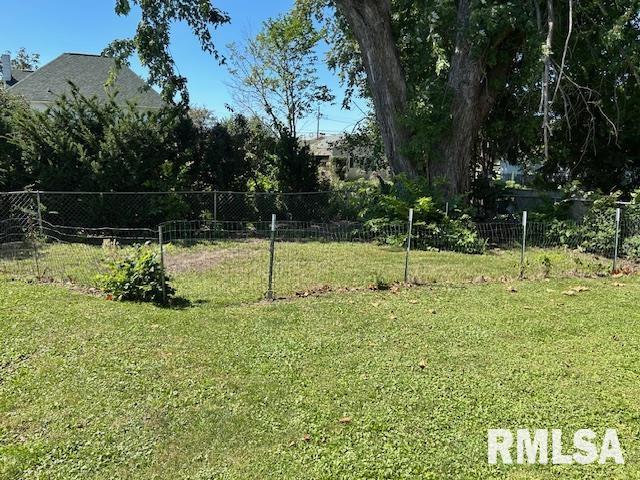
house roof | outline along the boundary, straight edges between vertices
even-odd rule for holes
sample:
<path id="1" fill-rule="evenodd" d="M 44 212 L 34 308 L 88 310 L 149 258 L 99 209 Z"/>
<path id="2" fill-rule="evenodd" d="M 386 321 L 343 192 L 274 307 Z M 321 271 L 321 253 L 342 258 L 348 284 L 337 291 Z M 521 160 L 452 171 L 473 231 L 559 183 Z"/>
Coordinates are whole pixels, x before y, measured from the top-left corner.
<path id="1" fill-rule="evenodd" d="M 14 78 L 19 81 L 8 88 L 11 93 L 25 97 L 30 102 L 53 103 L 61 95 L 70 93 L 71 88 L 68 82 L 73 82 L 78 88 L 81 94 L 87 97 L 94 97 L 105 101 L 108 97 L 105 86 L 115 65 L 115 60 L 109 57 L 72 53 L 65 53 L 32 73 L 18 70 L 13 73 Z M 161 108 L 164 104 L 159 94 L 147 86 L 146 82 L 125 65 L 117 73 L 116 81 L 108 88 L 118 93 L 115 98 L 118 103 L 132 101 L 141 107 L 152 108 Z"/>
<path id="2" fill-rule="evenodd" d="M 11 72 L 12 76 L 11 80 L 8 85 L 10 86 L 14 85 L 25 78 L 27 76 L 32 73 L 34 72 L 30 70 L 22 70 L 13 68 Z"/>

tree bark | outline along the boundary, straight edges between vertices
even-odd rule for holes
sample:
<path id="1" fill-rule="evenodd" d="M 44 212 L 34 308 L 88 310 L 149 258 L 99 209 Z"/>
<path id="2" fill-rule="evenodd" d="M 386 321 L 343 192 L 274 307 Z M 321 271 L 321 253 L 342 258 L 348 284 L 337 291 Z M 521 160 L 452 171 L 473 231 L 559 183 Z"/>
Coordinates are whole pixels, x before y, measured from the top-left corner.
<path id="1" fill-rule="evenodd" d="M 470 0 L 460 0 L 458 4 L 456 41 L 447 83 L 451 97 L 451 125 L 435 150 L 433 157 L 429 159 L 428 166 L 429 179 L 432 184 L 441 183 L 448 196 L 468 193 L 473 172 L 473 157 L 479 132 L 494 104 L 497 91 L 504 83 L 513 63 L 513 55 L 503 55 L 501 60 L 489 69 L 484 58 L 474 53 L 467 34 L 470 16 Z M 511 49 L 510 41 L 515 31 L 506 31 L 495 40 L 492 48 L 507 51 Z"/>
<path id="2" fill-rule="evenodd" d="M 334 0 L 337 6 L 346 19 L 360 47 L 378 123 L 385 148 L 385 152 L 393 173 L 404 173 L 413 178 L 418 172 L 415 164 L 403 152 L 411 136 L 408 126 L 402 124 L 402 119 L 407 107 L 407 89 L 406 82 L 392 30 L 390 0 Z"/>

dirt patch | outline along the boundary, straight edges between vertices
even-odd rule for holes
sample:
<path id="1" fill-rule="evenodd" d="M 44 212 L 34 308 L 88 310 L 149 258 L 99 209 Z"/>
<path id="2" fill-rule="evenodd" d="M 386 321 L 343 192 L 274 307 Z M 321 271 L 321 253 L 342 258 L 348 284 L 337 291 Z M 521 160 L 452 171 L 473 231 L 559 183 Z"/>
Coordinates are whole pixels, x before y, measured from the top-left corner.
<path id="1" fill-rule="evenodd" d="M 164 260 L 166 269 L 171 273 L 182 273 L 203 272 L 211 269 L 230 259 L 246 258 L 256 255 L 259 251 L 250 250 L 222 249 L 212 250 L 188 251 L 166 254 Z"/>

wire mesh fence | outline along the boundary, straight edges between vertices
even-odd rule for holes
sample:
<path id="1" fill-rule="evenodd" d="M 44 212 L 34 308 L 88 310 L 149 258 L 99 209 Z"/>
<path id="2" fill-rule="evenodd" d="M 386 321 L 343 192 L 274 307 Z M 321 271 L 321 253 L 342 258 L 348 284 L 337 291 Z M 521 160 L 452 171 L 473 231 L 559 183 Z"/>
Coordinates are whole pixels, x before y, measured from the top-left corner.
<path id="1" fill-rule="evenodd" d="M 586 228 L 583 223 L 527 221 L 525 212 L 521 220 L 470 224 L 468 230 L 454 232 L 438 224 L 412 223 L 361 223 L 347 216 L 336 216 L 338 202 L 350 201 L 342 194 L 331 193 L 308 196 L 304 194 L 238 194 L 231 192 L 197 192 L 178 194 L 62 194 L 43 192 L 0 193 L 0 272 L 19 278 L 35 278 L 96 288 L 98 275 L 104 271 L 105 262 L 122 254 L 130 245 L 146 243 L 163 257 L 164 268 L 185 295 L 205 292 L 211 298 L 249 301 L 269 296 L 307 295 L 317 291 L 350 288 L 387 288 L 395 282 L 423 283 L 504 281 L 520 277 L 537 278 L 559 275 L 596 275 L 622 268 L 635 269 L 635 262 L 640 256 L 640 221 L 629 220 L 617 209 L 615 217 L 605 212 Z M 165 220 L 173 215 L 182 216 L 181 220 Z"/>
<path id="2" fill-rule="evenodd" d="M 91 227 L 109 226 L 123 228 L 156 228 L 159 223 L 175 220 L 252 221 L 268 221 L 274 212 L 280 219 L 326 222 L 356 218 L 355 211 L 349 208 L 351 193 L 340 191 L 292 193 L 204 191 L 196 192 L 0 192 L 0 218 L 21 218 L 39 215 L 43 220 L 57 225 Z"/>
<path id="3" fill-rule="evenodd" d="M 37 208 L 41 198 L 17 196 L 9 207 L 10 217 L 0 221 L 0 272 L 16 278 L 35 278 L 97 288 L 97 276 L 105 270 L 105 262 L 116 257 L 132 245 L 146 243 L 159 254 L 162 250 L 163 266 L 180 295 L 191 297 L 204 296 L 211 301 L 226 303 L 257 300 L 273 293 L 275 297 L 303 296 L 338 289 L 368 288 L 383 289 L 404 281 L 429 284 L 502 281 L 512 281 L 520 277 L 539 278 L 568 275 L 601 275 L 617 268 L 635 268 L 635 255 L 640 252 L 640 224 L 616 218 L 604 219 L 605 228 L 590 230 L 579 224 L 544 222 L 498 222 L 473 224 L 467 235 L 455 235 L 437 225 L 407 222 L 379 226 L 351 221 L 329 222 L 296 221 L 276 216 L 275 224 L 267 219 L 250 221 L 209 219 L 180 220 L 164 222 L 155 227 L 101 227 L 55 224 Z"/>

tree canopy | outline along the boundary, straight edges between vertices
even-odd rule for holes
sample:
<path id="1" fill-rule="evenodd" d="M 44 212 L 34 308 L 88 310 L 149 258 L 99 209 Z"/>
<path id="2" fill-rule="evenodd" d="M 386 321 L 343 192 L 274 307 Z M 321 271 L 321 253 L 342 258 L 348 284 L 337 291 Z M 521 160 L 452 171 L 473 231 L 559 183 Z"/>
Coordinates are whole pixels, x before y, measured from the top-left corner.
<path id="1" fill-rule="evenodd" d="M 637 128 L 629 113 L 637 107 L 640 24 L 638 0 L 505 2 L 493 0 L 374 0 L 364 3 L 348 0 L 320 1 L 321 5 L 335 8 L 336 17 L 327 16 L 334 48 L 330 50 L 329 64 L 341 73 L 348 92 L 357 91 L 372 98 L 383 127 L 387 117 L 395 115 L 399 118 L 393 128 L 381 129 L 388 155 L 396 172 L 406 171 L 443 179 L 453 192 L 466 191 L 481 161 L 506 159 L 542 163 L 547 180 L 577 178 L 605 188 L 624 170 L 631 180 L 637 164 Z M 385 101 L 396 91 L 407 97 L 395 104 Z M 393 85 L 380 84 L 381 74 L 393 80 Z M 379 42 L 385 34 L 394 40 L 392 44 Z M 586 174 L 581 170 L 590 165 L 596 169 Z M 406 157 L 408 166 L 397 160 L 398 155 Z"/>
<path id="2" fill-rule="evenodd" d="M 133 38 L 114 40 L 105 50 L 106 54 L 114 56 L 121 64 L 126 64 L 131 56 L 136 52 L 142 65 L 149 69 L 149 83 L 161 86 L 163 95 L 166 100 L 173 100 L 178 93 L 182 104 L 188 105 L 189 99 L 186 78 L 176 71 L 174 60 L 169 49 L 171 38 L 171 26 L 173 22 L 183 22 L 187 24 L 200 43 L 202 50 L 209 53 L 216 59 L 223 63 L 224 59 L 220 54 L 213 39 L 212 30 L 218 26 L 229 22 L 230 18 L 225 12 L 215 6 L 208 0 L 116 0 L 115 11 L 118 15 L 128 16 L 134 7 L 140 11 L 140 20 Z"/>

